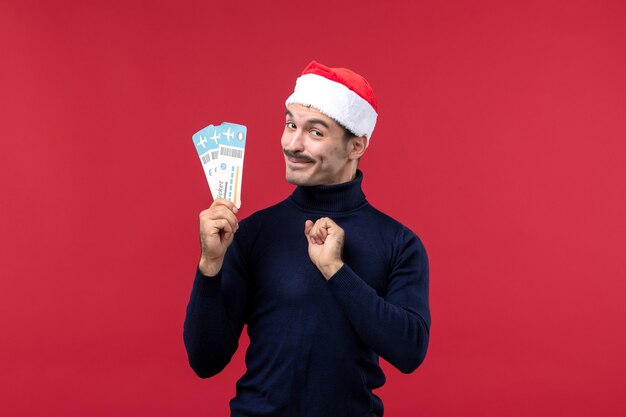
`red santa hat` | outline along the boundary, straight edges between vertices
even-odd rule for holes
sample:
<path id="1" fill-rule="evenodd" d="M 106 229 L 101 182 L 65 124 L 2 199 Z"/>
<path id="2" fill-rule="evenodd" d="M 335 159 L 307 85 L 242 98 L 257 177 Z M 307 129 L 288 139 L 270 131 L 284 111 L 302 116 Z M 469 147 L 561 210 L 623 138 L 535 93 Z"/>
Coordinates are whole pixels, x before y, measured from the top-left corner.
<path id="1" fill-rule="evenodd" d="M 294 103 L 313 107 L 336 121 L 357 136 L 367 136 L 368 144 L 375 126 L 377 117 L 377 102 L 372 89 L 367 80 L 358 74 L 346 68 L 330 68 L 313 61 L 305 69 L 302 74 L 297 80 L 294 92 L 286 99 L 286 105 Z"/>

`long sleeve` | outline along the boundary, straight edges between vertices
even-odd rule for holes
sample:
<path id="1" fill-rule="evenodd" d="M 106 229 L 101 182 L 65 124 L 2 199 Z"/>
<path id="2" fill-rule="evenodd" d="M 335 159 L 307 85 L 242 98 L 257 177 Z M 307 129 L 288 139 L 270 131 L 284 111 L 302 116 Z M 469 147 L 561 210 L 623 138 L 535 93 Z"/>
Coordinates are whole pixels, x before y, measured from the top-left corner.
<path id="1" fill-rule="evenodd" d="M 329 280 L 329 284 L 336 299 L 352 324 L 359 337 L 374 351 L 404 373 L 409 373 L 416 369 L 425 358 L 429 340 L 430 316 L 428 299 L 429 279 L 429 271 L 426 251 L 417 237 L 412 233 L 406 230 L 395 239 L 397 254 L 394 260 L 385 296 L 381 297 L 346 264 Z"/>
<path id="2" fill-rule="evenodd" d="M 238 346 L 238 341 L 246 319 L 249 293 L 244 264 L 239 255 L 237 238 L 229 248 L 222 269 L 216 277 L 207 277 L 197 270 L 187 308 L 184 326 L 184 341 L 190 365 L 199 377 L 207 378 L 220 372 L 230 361 Z"/>

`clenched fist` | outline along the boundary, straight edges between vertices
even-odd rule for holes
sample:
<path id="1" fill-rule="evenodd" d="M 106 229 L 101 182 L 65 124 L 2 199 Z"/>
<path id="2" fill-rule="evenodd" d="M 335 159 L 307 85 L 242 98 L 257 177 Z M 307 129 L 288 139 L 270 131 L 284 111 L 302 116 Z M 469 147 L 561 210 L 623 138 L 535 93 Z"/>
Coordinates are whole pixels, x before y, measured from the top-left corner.
<path id="1" fill-rule="evenodd" d="M 305 223 L 305 228 L 304 232 L 308 242 L 308 252 L 311 260 L 316 266 L 327 280 L 331 278 L 343 265 L 342 257 L 342 253 L 344 242 L 344 231 L 331 218 L 323 217 L 314 222 L 308 219 Z"/>
<path id="2" fill-rule="evenodd" d="M 202 252 L 199 267 L 200 271 L 206 276 L 214 276 L 218 274 L 222 267 L 225 254 L 227 249 L 232 242 L 234 235 L 238 228 L 238 221 L 235 215 L 237 212 L 237 207 L 229 200 L 217 198 L 208 209 L 200 212 L 200 240 Z"/>

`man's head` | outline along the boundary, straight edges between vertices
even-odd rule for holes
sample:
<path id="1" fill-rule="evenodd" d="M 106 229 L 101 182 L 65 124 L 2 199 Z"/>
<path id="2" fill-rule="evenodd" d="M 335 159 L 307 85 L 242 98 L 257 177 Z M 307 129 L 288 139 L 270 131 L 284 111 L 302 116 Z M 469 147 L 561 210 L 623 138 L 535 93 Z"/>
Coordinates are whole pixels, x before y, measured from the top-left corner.
<path id="1" fill-rule="evenodd" d="M 370 85 L 363 77 L 345 68 L 329 68 L 313 61 L 298 79 L 294 93 L 286 101 L 286 123 L 281 141 L 286 163 L 286 179 L 293 184 L 307 186 L 336 184 L 348 181 L 354 178 L 358 161 L 365 151 L 374 128 L 377 116 L 377 103 Z"/>

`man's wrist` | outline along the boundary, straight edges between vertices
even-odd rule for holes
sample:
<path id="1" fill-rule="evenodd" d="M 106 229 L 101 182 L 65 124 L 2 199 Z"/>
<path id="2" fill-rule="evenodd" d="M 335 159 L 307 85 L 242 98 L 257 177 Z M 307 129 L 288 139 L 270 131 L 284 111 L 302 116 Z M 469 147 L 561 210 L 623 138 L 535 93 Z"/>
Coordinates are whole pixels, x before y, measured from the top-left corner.
<path id="1" fill-rule="evenodd" d="M 344 263 L 342 260 L 338 260 L 327 265 L 320 266 L 319 269 L 322 274 L 325 278 L 327 280 L 331 279 L 337 272 L 338 271 L 343 267 Z"/>
<path id="2" fill-rule="evenodd" d="M 211 277 L 218 275 L 221 270 L 223 262 L 223 259 L 218 261 L 215 260 L 211 261 L 204 259 L 206 258 L 201 258 L 199 262 L 198 267 L 200 271 L 204 276 Z"/>

